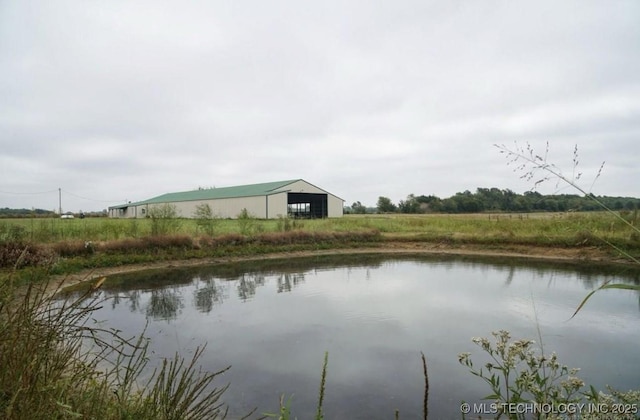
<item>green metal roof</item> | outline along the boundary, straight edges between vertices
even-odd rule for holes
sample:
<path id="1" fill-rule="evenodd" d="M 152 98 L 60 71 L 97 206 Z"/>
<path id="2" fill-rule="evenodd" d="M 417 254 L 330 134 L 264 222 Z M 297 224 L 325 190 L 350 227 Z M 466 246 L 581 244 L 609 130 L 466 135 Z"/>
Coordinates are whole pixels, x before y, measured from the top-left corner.
<path id="1" fill-rule="evenodd" d="M 201 200 L 231 198 L 257 196 L 270 195 L 276 190 L 298 181 L 301 179 L 291 180 L 236 186 L 230 187 L 202 189 L 190 191 L 170 193 L 164 194 L 147 200 L 109 207 L 112 208 L 122 208 L 140 205 L 173 202 Z"/>

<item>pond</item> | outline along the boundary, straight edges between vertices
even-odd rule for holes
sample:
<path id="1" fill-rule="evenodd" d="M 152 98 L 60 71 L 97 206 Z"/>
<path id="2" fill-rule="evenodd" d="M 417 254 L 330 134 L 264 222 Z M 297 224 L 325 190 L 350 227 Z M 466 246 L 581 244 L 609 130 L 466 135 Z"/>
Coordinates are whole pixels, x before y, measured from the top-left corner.
<path id="1" fill-rule="evenodd" d="M 514 338 L 530 338 L 543 343 L 545 353 L 558 352 L 560 363 L 581 368 L 579 377 L 601 390 L 608 384 L 622 390 L 640 389 L 640 295 L 635 291 L 609 290 L 596 293 L 577 317 L 568 320 L 586 294 L 607 280 L 638 284 L 638 274 L 617 269 L 516 261 L 483 260 L 457 257 L 346 255 L 338 257 L 320 257 L 240 263 L 197 268 L 148 271 L 110 277 L 101 292 L 110 298 L 94 317 L 129 335 L 140 333 L 146 325 L 154 357 L 170 357 L 177 351 L 188 357 L 198 345 L 208 344 L 200 365 L 211 371 L 233 366 L 216 384 L 231 383 L 223 398 L 230 406 L 232 417 L 238 417 L 258 406 L 258 413 L 277 412 L 280 396 L 292 397 L 293 414 L 299 418 L 312 418 L 316 406 L 324 353 L 329 353 L 324 410 L 326 419 L 392 419 L 397 408 L 402 419 L 421 418 L 424 380 L 420 352 L 426 355 L 429 374 L 429 418 L 459 418 L 461 401 L 473 402 L 490 393 L 489 387 L 458 363 L 457 354 L 470 351 L 477 366 L 488 361 L 480 348 L 471 342 L 472 336 L 490 337 L 490 331 L 509 330 Z"/>

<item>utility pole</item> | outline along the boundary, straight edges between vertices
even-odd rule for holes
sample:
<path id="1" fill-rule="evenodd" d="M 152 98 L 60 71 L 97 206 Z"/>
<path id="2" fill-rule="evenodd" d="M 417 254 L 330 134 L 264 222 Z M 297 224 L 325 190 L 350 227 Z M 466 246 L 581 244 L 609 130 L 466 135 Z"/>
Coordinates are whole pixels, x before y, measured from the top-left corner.
<path id="1" fill-rule="evenodd" d="M 57 189 L 59 190 L 59 212 L 60 216 L 62 215 L 62 211 L 61 198 L 61 188 Z"/>

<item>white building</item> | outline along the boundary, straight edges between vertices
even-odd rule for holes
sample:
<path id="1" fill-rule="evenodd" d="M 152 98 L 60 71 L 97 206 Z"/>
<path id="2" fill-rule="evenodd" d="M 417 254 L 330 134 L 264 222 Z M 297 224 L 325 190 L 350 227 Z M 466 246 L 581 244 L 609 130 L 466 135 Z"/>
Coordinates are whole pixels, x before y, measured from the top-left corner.
<path id="1" fill-rule="evenodd" d="M 109 207 L 109 218 L 146 218 L 152 208 L 169 204 L 175 207 L 178 217 L 193 218 L 198 206 L 208 204 L 217 218 L 237 218 L 238 214 L 244 209 L 253 217 L 265 219 L 271 219 L 281 217 L 299 217 L 312 218 L 341 217 L 343 213 L 343 206 L 344 200 L 301 179 L 221 188 L 200 189 L 192 191 L 169 193 L 143 201 Z"/>

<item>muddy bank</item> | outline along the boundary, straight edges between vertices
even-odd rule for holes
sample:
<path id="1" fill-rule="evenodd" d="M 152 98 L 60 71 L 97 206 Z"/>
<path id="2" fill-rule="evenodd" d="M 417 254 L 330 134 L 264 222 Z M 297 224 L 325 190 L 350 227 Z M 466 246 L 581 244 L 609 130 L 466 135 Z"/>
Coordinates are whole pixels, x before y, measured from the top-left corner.
<path id="1" fill-rule="evenodd" d="M 614 258 L 609 254 L 597 248 L 559 248 L 520 246 L 497 247 L 489 248 L 479 245 L 452 246 L 447 244 L 439 244 L 400 242 L 389 242 L 380 247 L 374 247 L 291 252 L 277 252 L 252 256 L 224 257 L 166 261 L 155 263 L 132 264 L 123 266 L 111 267 L 104 267 L 61 276 L 55 276 L 52 280 L 52 285 L 60 286 L 67 286 L 96 279 L 104 276 L 150 269 L 184 267 L 269 259 L 283 259 L 321 255 L 366 254 L 415 254 L 477 256 L 503 258 L 540 259 L 551 261 L 602 264 L 630 264 L 627 260 Z"/>

